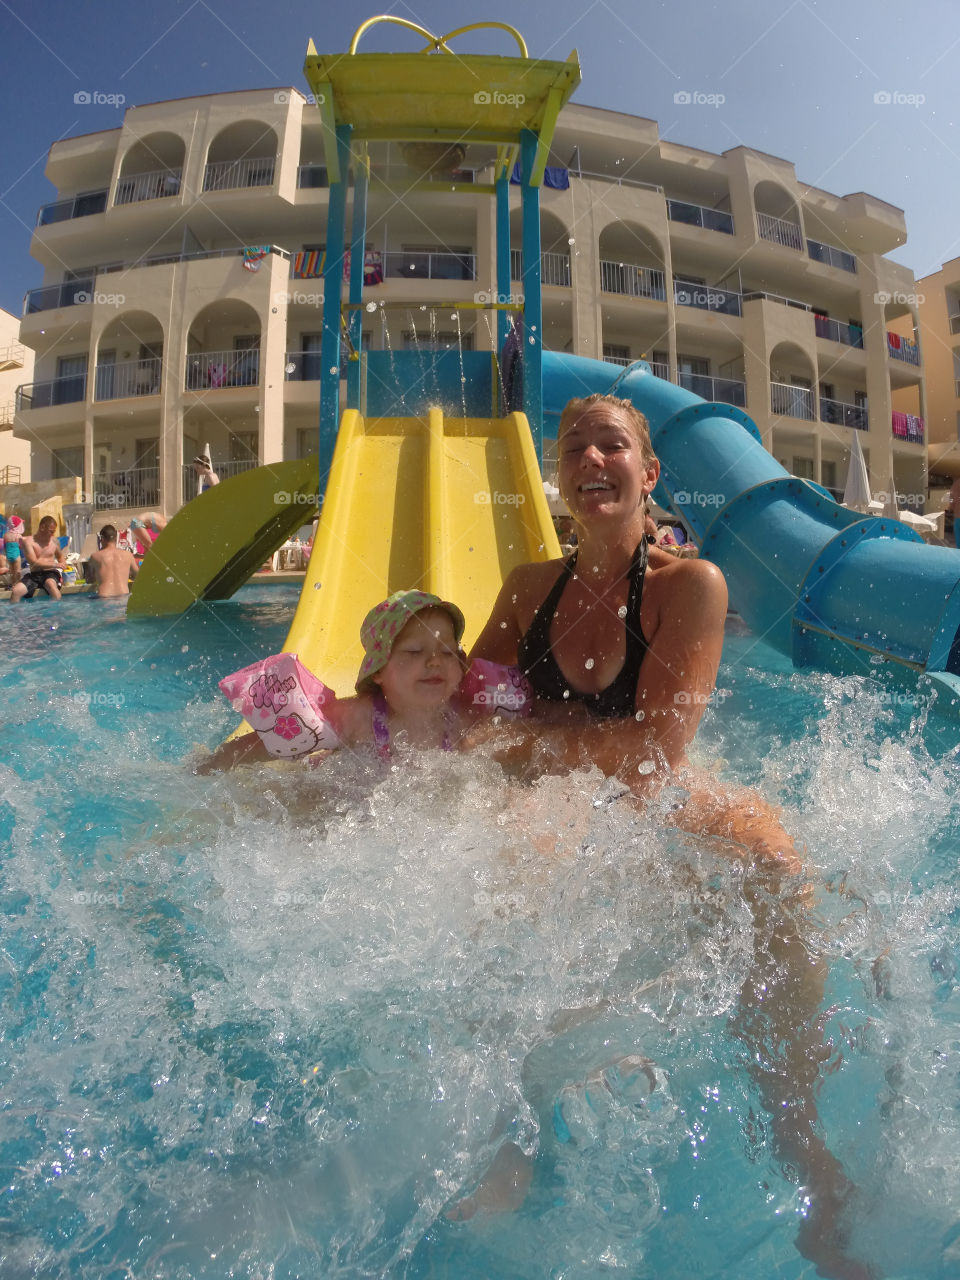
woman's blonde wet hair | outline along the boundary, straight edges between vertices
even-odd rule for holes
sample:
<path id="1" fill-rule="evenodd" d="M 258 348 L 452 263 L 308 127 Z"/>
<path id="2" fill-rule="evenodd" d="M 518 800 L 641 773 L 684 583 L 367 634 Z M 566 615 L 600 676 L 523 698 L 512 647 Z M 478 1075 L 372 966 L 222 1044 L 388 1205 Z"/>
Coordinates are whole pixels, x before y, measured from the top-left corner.
<path id="1" fill-rule="evenodd" d="M 600 393 L 594 393 L 587 397 L 571 399 L 563 410 L 559 422 L 557 435 L 558 445 L 566 432 L 576 425 L 580 418 L 595 406 L 600 405 L 618 410 L 624 419 L 626 424 L 635 436 L 640 447 L 642 459 L 647 463 L 654 461 L 656 456 L 652 447 L 648 419 L 635 406 L 630 400 Z"/>

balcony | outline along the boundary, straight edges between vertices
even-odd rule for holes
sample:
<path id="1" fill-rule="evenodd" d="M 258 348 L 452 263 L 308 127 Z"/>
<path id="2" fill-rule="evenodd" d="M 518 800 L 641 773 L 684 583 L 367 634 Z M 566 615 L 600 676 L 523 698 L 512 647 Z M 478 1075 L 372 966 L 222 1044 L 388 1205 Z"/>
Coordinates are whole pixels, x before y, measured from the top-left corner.
<path id="1" fill-rule="evenodd" d="M 104 189 L 42 206 L 38 212 L 37 226 L 45 226 L 80 217 L 100 213 L 105 210 L 108 191 Z"/>
<path id="2" fill-rule="evenodd" d="M 892 435 L 896 438 L 905 440 L 911 443 L 924 444 L 925 438 L 924 419 L 918 416 L 898 411 L 893 411 L 891 423 Z"/>
<path id="3" fill-rule="evenodd" d="M 819 405 L 820 409 L 820 418 L 822 422 L 865 431 L 869 429 L 868 412 L 866 406 L 851 404 L 824 397 L 820 397 Z"/>
<path id="4" fill-rule="evenodd" d="M 578 168 L 569 170 L 570 176 L 585 179 L 595 180 L 620 186 L 646 190 L 662 194 L 664 188 L 660 185 L 619 175 L 583 170 Z"/>
<path id="5" fill-rule="evenodd" d="M 27 293 L 24 306 L 24 316 L 39 312 L 86 304 L 92 301 L 94 289 L 94 276 L 73 280 L 59 285 L 47 286 L 32 290 Z"/>
<path id="6" fill-rule="evenodd" d="M 321 354 L 318 350 L 311 352 L 288 352 L 285 359 L 285 381 L 319 381 L 321 377 Z"/>
<path id="7" fill-rule="evenodd" d="M 381 255 L 385 278 L 421 280 L 427 279 L 440 280 L 474 280 L 476 276 L 476 258 L 474 254 L 456 254 L 447 252 L 419 251 L 388 251 Z"/>
<path id="8" fill-rule="evenodd" d="M 118 180 L 114 200 L 115 207 L 155 199 L 177 196 L 180 190 L 182 171 L 168 169 L 127 176 Z"/>
<path id="9" fill-rule="evenodd" d="M 247 387 L 259 385 L 259 349 L 236 350 L 188 353 L 185 386 L 187 391 L 212 390 L 229 387 Z"/>
<path id="10" fill-rule="evenodd" d="M 857 263 L 854 255 L 835 247 L 812 240 L 807 240 L 808 256 L 813 260 L 852 273 L 857 273 Z"/>
<path id="11" fill-rule="evenodd" d="M 726 403 L 743 409 L 746 405 L 746 392 L 745 383 L 738 380 L 688 373 L 679 373 L 678 384 L 707 401 Z"/>
<path id="12" fill-rule="evenodd" d="M 720 232 L 731 235 L 735 234 L 733 216 L 726 212 L 680 201 L 668 199 L 667 204 L 668 219 L 685 224 Z"/>
<path id="13" fill-rule="evenodd" d="M 814 318 L 816 336 L 856 348 L 863 349 L 863 331 L 862 326 L 846 324 L 815 313 Z"/>
<path id="14" fill-rule="evenodd" d="M 919 345 L 915 342 L 894 333 L 887 331 L 887 344 L 889 356 L 900 361 L 919 367 L 920 363 L 920 356 Z"/>
<path id="15" fill-rule="evenodd" d="M 214 470 L 221 482 L 234 476 L 254 469 L 260 465 L 256 457 L 242 461 L 215 462 Z M 185 503 L 197 496 L 197 475 L 192 465 L 185 465 L 182 469 L 182 502 Z"/>
<path id="16" fill-rule="evenodd" d="M 205 168 L 203 189 L 205 192 L 271 186 L 274 179 L 275 157 L 259 157 L 208 163 Z"/>
<path id="17" fill-rule="evenodd" d="M 956 335 L 960 334 L 960 314 L 956 314 L 949 317 L 950 335 Z"/>
<path id="18" fill-rule="evenodd" d="M 676 305 L 695 308 L 737 316 L 741 316 L 741 295 L 733 291 L 716 288 L 702 284 L 674 279 L 674 298 Z"/>
<path id="19" fill-rule="evenodd" d="M 809 421 L 815 421 L 813 394 L 811 389 L 787 384 L 771 383 L 771 411 L 774 415 L 789 417 Z"/>
<path id="20" fill-rule="evenodd" d="M 570 287 L 571 283 L 570 262 L 569 255 L 548 252 L 541 254 L 541 284 L 561 287 Z M 522 281 L 523 271 L 523 256 L 521 250 L 511 250 L 511 280 Z"/>
<path id="21" fill-rule="evenodd" d="M 758 232 L 761 238 L 783 246 L 802 251 L 803 247 L 803 238 L 801 229 L 798 224 L 768 214 L 757 212 Z"/>
<path id="22" fill-rule="evenodd" d="M 157 394 L 160 388 L 161 362 L 159 357 L 130 362 L 96 365 L 93 397 L 97 402 L 127 397 Z"/>
<path id="23" fill-rule="evenodd" d="M 664 273 L 659 270 L 606 260 L 600 261 L 602 291 L 638 298 L 664 301 L 666 296 Z"/>
<path id="24" fill-rule="evenodd" d="M 108 473 L 96 473 L 93 479 L 93 491 L 94 507 L 101 510 L 105 508 L 147 508 L 156 506 L 160 501 L 159 467 L 153 466 Z"/>
<path id="25" fill-rule="evenodd" d="M 328 171 L 326 165 L 316 164 L 298 165 L 297 178 L 297 187 L 301 189 L 316 189 L 329 187 Z"/>
<path id="26" fill-rule="evenodd" d="M 22 368 L 25 356 L 25 347 L 21 344 L 17 343 L 0 350 L 0 372 L 6 372 L 18 368 Z"/>
<path id="27" fill-rule="evenodd" d="M 658 362 L 649 362 L 651 371 L 654 375 L 666 381 L 670 381 L 669 372 L 669 365 Z"/>
<path id="28" fill-rule="evenodd" d="M 81 402 L 86 398 L 86 374 L 82 373 L 19 386 L 16 391 L 16 412 Z"/>

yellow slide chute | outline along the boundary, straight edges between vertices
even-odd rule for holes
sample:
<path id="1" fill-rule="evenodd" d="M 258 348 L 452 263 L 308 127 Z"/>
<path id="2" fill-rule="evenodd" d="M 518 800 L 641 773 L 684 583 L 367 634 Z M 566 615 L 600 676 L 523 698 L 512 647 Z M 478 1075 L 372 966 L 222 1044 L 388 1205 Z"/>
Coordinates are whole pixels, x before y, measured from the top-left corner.
<path id="1" fill-rule="evenodd" d="M 525 416 L 515 413 L 501 419 L 447 418 L 440 409 L 431 409 L 423 418 L 366 418 L 351 409 L 342 418 L 319 528 L 297 611 L 285 647 L 342 696 L 351 693 L 362 656 L 358 633 L 363 616 L 375 603 L 399 589 L 420 588 L 456 602 L 467 617 L 465 643 L 468 647 L 485 622 L 504 577 L 516 564 L 559 556 L 559 547 L 547 504 L 531 434 Z"/>

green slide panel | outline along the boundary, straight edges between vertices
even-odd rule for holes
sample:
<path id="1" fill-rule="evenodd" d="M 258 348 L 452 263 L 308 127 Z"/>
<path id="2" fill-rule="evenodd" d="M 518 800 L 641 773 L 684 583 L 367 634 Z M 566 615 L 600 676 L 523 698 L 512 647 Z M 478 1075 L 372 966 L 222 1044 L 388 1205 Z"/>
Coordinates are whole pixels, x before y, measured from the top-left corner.
<path id="1" fill-rule="evenodd" d="M 163 616 L 182 612 L 197 600 L 219 600 L 231 597 L 292 533 L 312 519 L 317 507 L 319 477 L 316 457 L 268 464 L 239 474 L 202 493 L 185 505 L 166 526 L 145 558 L 140 572 L 133 584 L 127 610 L 128 616 Z"/>

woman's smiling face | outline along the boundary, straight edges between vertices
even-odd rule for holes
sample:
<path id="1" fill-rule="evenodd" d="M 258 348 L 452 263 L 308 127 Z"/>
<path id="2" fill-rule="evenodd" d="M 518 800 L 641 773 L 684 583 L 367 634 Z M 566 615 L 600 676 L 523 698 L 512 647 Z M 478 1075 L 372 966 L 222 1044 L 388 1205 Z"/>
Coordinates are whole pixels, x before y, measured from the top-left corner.
<path id="1" fill-rule="evenodd" d="M 621 409 L 601 402 L 591 406 L 564 432 L 559 441 L 559 485 L 562 496 L 576 519 L 583 524 L 597 518 L 629 518 L 636 514 L 655 485 L 659 474 L 659 462 L 644 459 L 641 443 L 633 426 Z"/>

